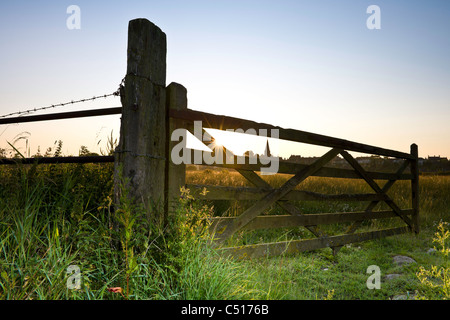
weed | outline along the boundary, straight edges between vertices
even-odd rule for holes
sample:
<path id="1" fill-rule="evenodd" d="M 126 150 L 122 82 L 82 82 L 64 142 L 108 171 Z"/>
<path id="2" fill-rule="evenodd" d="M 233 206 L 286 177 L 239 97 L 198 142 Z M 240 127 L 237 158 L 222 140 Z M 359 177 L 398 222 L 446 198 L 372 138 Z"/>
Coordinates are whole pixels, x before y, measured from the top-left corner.
<path id="1" fill-rule="evenodd" d="M 444 261 L 443 266 L 432 265 L 430 269 L 426 269 L 422 265 L 417 273 L 417 276 L 420 281 L 426 288 L 418 297 L 420 299 L 441 299 L 448 300 L 450 297 L 450 268 L 448 262 L 448 257 L 450 250 L 447 243 L 450 236 L 450 231 L 446 229 L 448 223 L 441 221 L 438 226 L 438 230 L 435 234 L 433 241 L 438 244 L 437 252 L 443 257 Z"/>

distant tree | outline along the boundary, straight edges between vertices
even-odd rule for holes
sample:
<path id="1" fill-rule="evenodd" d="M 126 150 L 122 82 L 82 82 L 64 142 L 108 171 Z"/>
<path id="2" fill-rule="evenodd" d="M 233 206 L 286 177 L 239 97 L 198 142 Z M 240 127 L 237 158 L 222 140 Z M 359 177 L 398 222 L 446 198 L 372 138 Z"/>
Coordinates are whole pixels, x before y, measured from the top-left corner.
<path id="1" fill-rule="evenodd" d="M 80 148 L 79 152 L 79 156 L 97 156 L 100 154 L 96 153 L 89 151 L 89 150 L 86 146 L 82 145 Z"/>

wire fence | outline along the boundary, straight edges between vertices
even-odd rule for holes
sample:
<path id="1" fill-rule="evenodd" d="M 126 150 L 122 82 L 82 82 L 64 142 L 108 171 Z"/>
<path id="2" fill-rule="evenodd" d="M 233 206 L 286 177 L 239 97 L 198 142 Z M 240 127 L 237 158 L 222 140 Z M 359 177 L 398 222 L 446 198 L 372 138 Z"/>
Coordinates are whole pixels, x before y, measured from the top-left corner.
<path id="1" fill-rule="evenodd" d="M 73 100 L 57 104 L 54 104 L 42 107 L 36 108 L 30 108 L 26 110 L 22 111 L 18 111 L 7 114 L 2 115 L 1 114 L 0 119 L 9 117 L 14 116 L 19 116 L 28 115 L 34 112 L 50 109 L 64 106 L 87 102 L 96 100 L 102 98 L 107 98 L 113 96 L 120 96 L 120 88 L 123 84 L 125 79 L 125 76 L 121 81 L 117 90 L 111 93 L 100 95 L 94 96 L 90 98 L 79 99 L 77 100 Z"/>
<path id="2" fill-rule="evenodd" d="M 54 108 L 63 106 L 70 105 L 92 101 L 102 98 L 106 98 L 112 96 L 119 96 L 119 90 L 115 91 L 115 92 L 98 96 L 93 96 L 92 98 L 88 98 L 77 100 L 70 100 L 72 101 L 56 104 L 54 104 L 47 106 L 36 108 L 32 108 L 27 110 L 14 112 L 0 116 L 0 118 L 6 118 L 14 115 L 19 116 L 32 113 L 35 112 Z"/>
<path id="3" fill-rule="evenodd" d="M 87 98 L 60 103 L 37 108 L 32 108 L 22 111 L 18 111 L 6 114 L 0 116 L 0 125 L 53 120 L 100 116 L 113 115 L 122 113 L 122 107 L 117 107 L 96 109 L 46 114 L 40 115 L 31 115 L 32 113 L 49 109 L 88 102 L 104 98 L 115 96 L 120 96 L 120 89 L 124 80 L 123 78 L 118 89 L 112 93 L 95 96 Z M 8 165 L 21 164 L 30 164 L 37 163 L 42 164 L 65 163 L 95 163 L 114 162 L 114 156 L 83 156 L 75 157 L 71 156 L 69 157 L 41 157 L 27 158 L 23 157 L 17 158 L 0 158 L 0 165 L 10 164 Z"/>

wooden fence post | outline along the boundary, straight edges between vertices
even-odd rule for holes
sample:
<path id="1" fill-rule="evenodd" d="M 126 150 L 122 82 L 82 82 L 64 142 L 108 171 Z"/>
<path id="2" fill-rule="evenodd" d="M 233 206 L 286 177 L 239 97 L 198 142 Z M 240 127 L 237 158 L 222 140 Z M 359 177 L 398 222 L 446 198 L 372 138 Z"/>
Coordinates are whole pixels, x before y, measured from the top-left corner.
<path id="1" fill-rule="evenodd" d="M 411 154 L 414 158 L 410 163 L 411 172 L 412 176 L 411 182 L 412 200 L 412 207 L 414 212 L 412 218 L 416 234 L 419 233 L 420 229 L 419 222 L 419 178 L 418 155 L 418 147 L 415 143 L 410 146 Z"/>
<path id="2" fill-rule="evenodd" d="M 116 204 L 120 197 L 120 190 L 119 185 L 121 177 L 126 180 L 130 198 L 132 198 L 135 204 L 143 206 L 149 218 L 155 218 L 159 223 L 163 217 L 165 181 L 166 121 L 165 87 L 166 75 L 166 36 L 156 25 L 145 19 L 136 19 L 129 22 L 128 32 L 127 71 L 123 85 L 120 91 L 122 106 L 122 112 L 119 144 L 115 156 L 115 196 Z"/>
<path id="3" fill-rule="evenodd" d="M 185 120 L 175 119 L 169 117 L 169 109 L 178 110 L 187 110 L 187 91 L 185 87 L 177 83 L 170 83 L 166 90 L 166 99 L 167 117 L 168 129 L 167 144 L 168 148 L 166 154 L 167 161 L 166 166 L 167 171 L 166 176 L 167 180 L 166 184 L 167 194 L 167 207 L 166 211 L 169 215 L 173 215 L 176 209 L 177 203 L 180 196 L 180 187 L 185 185 L 186 170 L 186 166 L 185 162 L 175 165 L 171 157 L 171 152 L 174 146 L 179 143 L 186 143 L 186 131 L 184 130 L 183 136 L 176 137 L 182 141 L 171 141 L 171 137 L 174 130 L 178 129 L 189 129 Z"/>

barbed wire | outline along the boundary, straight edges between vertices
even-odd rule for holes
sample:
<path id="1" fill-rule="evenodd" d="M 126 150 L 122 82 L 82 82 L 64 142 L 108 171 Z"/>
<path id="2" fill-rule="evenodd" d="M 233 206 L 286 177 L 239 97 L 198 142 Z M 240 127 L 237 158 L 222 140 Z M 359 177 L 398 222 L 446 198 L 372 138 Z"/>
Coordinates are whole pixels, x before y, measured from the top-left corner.
<path id="1" fill-rule="evenodd" d="M 81 103 L 85 102 L 92 101 L 102 98 L 106 98 L 112 96 L 119 96 L 120 94 L 120 86 L 122 85 L 123 81 L 123 79 L 118 89 L 114 92 L 113 93 L 96 96 L 91 97 L 93 98 L 88 98 L 76 100 L 72 100 L 68 102 L 60 103 L 42 107 L 29 109 L 24 111 L 20 111 L 9 113 L 10 114 L 1 115 L 0 118 L 4 118 L 15 115 L 20 116 L 26 114 L 30 114 L 30 113 L 44 110 L 59 107 L 68 105 L 72 104 Z"/>

